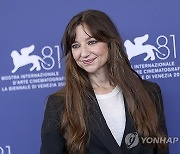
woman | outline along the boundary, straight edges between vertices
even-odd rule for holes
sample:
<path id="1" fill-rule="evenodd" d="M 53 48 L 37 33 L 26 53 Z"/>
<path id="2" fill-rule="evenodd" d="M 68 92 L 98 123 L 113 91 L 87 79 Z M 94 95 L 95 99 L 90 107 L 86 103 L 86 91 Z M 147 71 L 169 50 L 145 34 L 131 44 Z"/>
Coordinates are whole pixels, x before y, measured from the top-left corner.
<path id="1" fill-rule="evenodd" d="M 73 17 L 67 26 L 62 41 L 62 48 L 65 53 L 66 59 L 66 86 L 56 93 L 49 96 L 44 117 L 42 128 L 42 143 L 40 153 L 43 154 L 116 154 L 128 153 L 137 154 L 142 153 L 147 154 L 164 153 L 168 153 L 168 146 L 164 143 L 156 143 L 152 144 L 145 142 L 145 137 L 162 138 L 167 136 L 164 114 L 163 113 L 162 99 L 160 89 L 157 84 L 142 80 L 140 76 L 132 69 L 124 49 L 122 41 L 117 29 L 110 18 L 103 12 L 96 10 L 87 10 L 80 13 Z"/>

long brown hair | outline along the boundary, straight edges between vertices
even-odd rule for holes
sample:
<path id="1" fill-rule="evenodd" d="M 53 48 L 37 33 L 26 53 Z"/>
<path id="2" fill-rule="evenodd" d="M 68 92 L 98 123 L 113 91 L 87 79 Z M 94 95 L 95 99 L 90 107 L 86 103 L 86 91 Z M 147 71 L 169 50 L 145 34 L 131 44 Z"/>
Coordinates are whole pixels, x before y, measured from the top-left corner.
<path id="1" fill-rule="evenodd" d="M 90 31 L 92 38 L 93 36 L 96 40 L 104 42 L 108 44 L 109 51 L 109 55 L 107 63 L 107 68 L 110 79 L 110 82 L 121 87 L 124 97 L 125 97 L 128 109 L 134 120 L 137 131 L 139 135 L 144 137 L 148 136 L 157 137 L 165 137 L 160 127 L 158 113 L 155 105 L 144 86 L 143 86 L 141 77 L 132 69 L 124 48 L 120 35 L 117 29 L 111 19 L 104 13 L 100 11 L 96 10 L 87 10 L 80 13 L 73 17 L 67 26 L 63 36 L 62 43 L 61 45 L 66 57 L 66 86 L 59 92 L 64 95 L 65 103 L 63 115 L 61 121 L 61 130 L 66 140 L 67 151 L 72 154 L 76 153 L 80 154 L 84 154 L 89 139 L 88 114 L 88 105 L 84 101 L 84 97 L 92 97 L 88 92 L 88 90 L 91 85 L 86 72 L 78 66 L 73 58 L 71 50 L 71 45 L 74 43 L 76 35 L 75 31 L 77 26 L 81 24 L 82 26 L 86 25 Z M 165 145 L 158 144 L 158 148 L 161 148 Z"/>

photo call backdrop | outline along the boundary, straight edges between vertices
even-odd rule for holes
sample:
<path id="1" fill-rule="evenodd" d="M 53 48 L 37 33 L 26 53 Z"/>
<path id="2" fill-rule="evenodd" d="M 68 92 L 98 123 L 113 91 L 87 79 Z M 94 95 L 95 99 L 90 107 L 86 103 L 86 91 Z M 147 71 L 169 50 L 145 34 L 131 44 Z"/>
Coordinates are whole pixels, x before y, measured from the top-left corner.
<path id="1" fill-rule="evenodd" d="M 134 1 L 126 0 L 102 0 L 104 1 L 93 0 L 89 1 L 85 0 L 33 0 L 29 1 L 19 0 L 14 1 L 4 0 L 0 0 L 0 154 L 38 154 L 41 142 L 40 138 L 42 121 L 46 102 L 48 95 L 58 90 L 65 84 L 64 67 L 64 59 L 61 58 L 62 54 L 60 46 L 60 41 L 65 28 L 70 19 L 79 12 L 88 9 L 97 9 L 103 11 L 109 15 L 115 23 L 123 39 L 126 50 L 133 69 L 137 71 L 142 78 L 148 80 L 158 83 L 160 85 L 164 102 L 164 108 L 169 136 L 172 137 L 180 137 L 180 124 L 179 120 L 180 114 L 180 8 L 180 1 L 176 0 L 154 0 L 148 1 L 138 0 Z M 180 154 L 180 141 L 170 144 L 170 154 Z"/>

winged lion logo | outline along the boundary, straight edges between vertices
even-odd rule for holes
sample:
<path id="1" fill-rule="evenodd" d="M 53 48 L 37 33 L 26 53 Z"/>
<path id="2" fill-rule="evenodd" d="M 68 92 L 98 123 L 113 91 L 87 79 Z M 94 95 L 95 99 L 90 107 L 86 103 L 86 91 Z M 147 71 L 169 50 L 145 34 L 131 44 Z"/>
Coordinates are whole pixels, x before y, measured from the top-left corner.
<path id="1" fill-rule="evenodd" d="M 32 64 L 32 68 L 31 66 L 30 71 L 37 70 L 35 71 L 40 71 L 41 69 L 41 67 L 40 62 L 46 64 L 48 66 L 50 65 L 46 63 L 40 56 L 34 55 L 30 55 L 34 50 L 35 49 L 35 45 L 30 45 L 30 46 L 22 48 L 20 51 L 20 54 L 17 50 L 13 50 L 11 53 L 11 56 L 13 60 L 14 67 L 12 71 L 12 73 L 15 73 L 19 68 L 29 64 Z"/>
<path id="2" fill-rule="evenodd" d="M 134 42 L 133 44 L 130 40 L 126 40 L 124 43 L 125 48 L 126 46 L 126 51 L 128 55 L 129 60 L 134 57 L 142 54 L 146 53 L 146 58 L 145 56 L 144 61 L 147 61 L 149 58 L 151 61 L 155 60 L 155 51 L 157 56 L 157 54 L 159 54 L 165 56 L 167 56 L 164 53 L 160 52 L 157 48 L 152 45 L 148 44 L 143 44 L 148 40 L 149 36 L 150 35 L 146 34 L 145 35 L 140 37 L 136 37 L 134 40 Z"/>

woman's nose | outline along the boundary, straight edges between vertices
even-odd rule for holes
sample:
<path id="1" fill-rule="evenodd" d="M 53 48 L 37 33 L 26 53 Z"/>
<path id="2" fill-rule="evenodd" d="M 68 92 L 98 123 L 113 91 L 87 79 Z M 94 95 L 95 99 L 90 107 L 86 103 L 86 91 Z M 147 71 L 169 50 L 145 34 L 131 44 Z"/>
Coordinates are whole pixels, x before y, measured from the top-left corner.
<path id="1" fill-rule="evenodd" d="M 81 57 L 86 57 L 90 55 L 90 52 L 88 47 L 86 46 L 88 45 L 82 45 L 81 48 Z"/>

